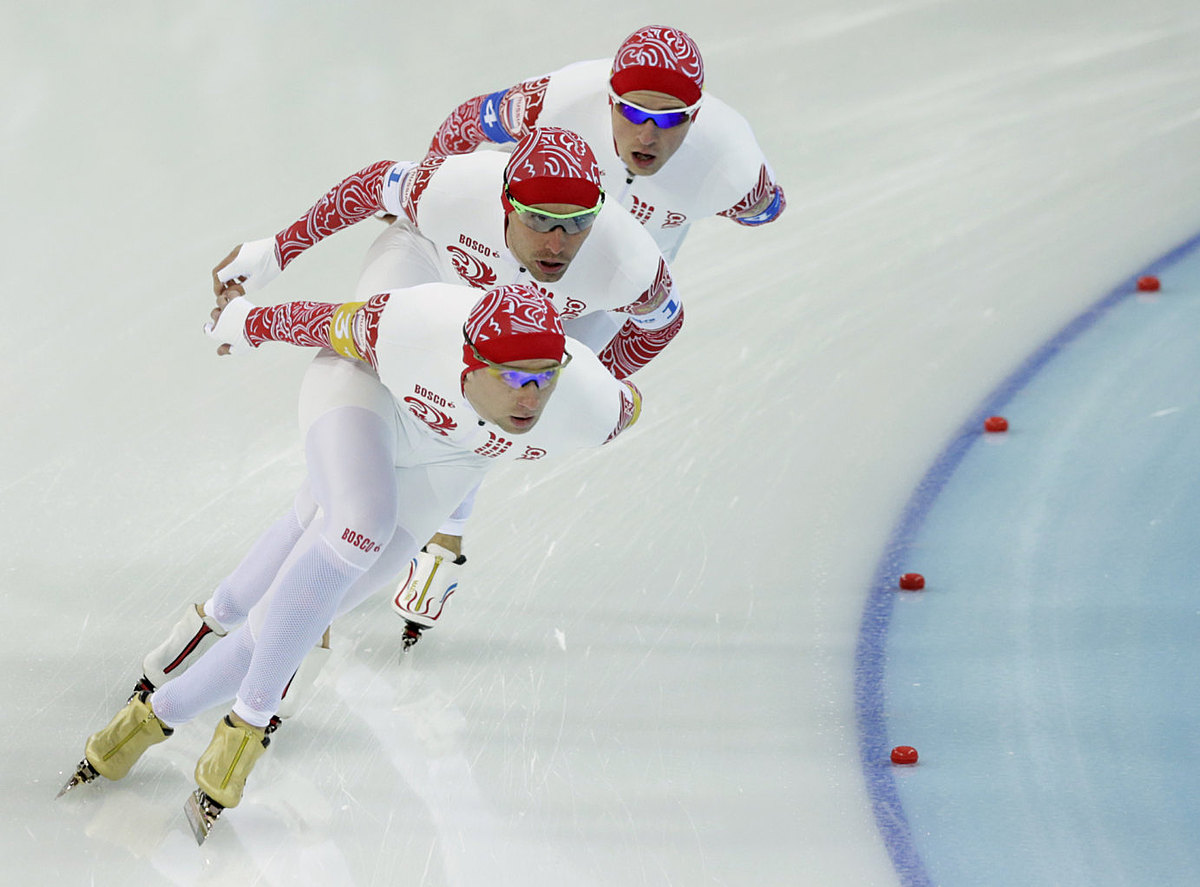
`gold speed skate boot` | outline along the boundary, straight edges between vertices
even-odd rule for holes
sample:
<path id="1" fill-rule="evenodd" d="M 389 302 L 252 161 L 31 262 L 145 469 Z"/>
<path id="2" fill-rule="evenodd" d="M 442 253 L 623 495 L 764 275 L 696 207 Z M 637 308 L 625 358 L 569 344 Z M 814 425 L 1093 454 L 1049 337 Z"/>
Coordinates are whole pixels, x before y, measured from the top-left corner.
<path id="1" fill-rule="evenodd" d="M 195 772 L 196 783 L 204 794 L 222 808 L 235 807 L 240 803 L 246 780 L 257 761 L 263 754 L 270 742 L 265 729 L 244 724 L 235 724 L 228 714 L 218 724 L 209 745 L 198 760 Z"/>
<path id="2" fill-rule="evenodd" d="M 110 780 L 118 780 L 126 776 L 132 766 L 148 748 L 167 739 L 174 731 L 162 724 L 154 714 L 148 693 L 135 693 L 107 726 L 89 737 L 85 749 L 86 760 L 96 772 Z"/>

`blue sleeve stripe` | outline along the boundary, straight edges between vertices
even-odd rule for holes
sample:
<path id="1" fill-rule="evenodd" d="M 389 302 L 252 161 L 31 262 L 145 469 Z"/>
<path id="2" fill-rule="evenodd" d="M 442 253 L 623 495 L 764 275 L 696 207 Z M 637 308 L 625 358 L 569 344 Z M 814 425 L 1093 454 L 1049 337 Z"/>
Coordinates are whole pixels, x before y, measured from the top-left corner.
<path id="1" fill-rule="evenodd" d="M 745 225 L 758 225 L 771 221 L 781 213 L 782 195 L 780 188 L 776 187 L 774 193 L 773 199 L 767 207 L 754 216 L 746 217 L 740 217 L 736 220 Z"/>
<path id="2" fill-rule="evenodd" d="M 491 141 L 497 143 L 505 143 L 518 141 L 506 129 L 500 119 L 500 104 L 507 90 L 501 90 L 485 97 L 480 112 L 480 123 L 486 137 Z"/>

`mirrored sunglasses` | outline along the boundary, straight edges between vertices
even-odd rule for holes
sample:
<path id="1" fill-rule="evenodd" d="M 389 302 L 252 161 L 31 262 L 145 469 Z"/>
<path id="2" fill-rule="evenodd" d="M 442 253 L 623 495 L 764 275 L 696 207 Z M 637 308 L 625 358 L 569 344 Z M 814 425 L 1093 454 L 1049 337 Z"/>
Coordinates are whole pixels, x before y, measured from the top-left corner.
<path id="1" fill-rule="evenodd" d="M 540 209 L 534 209 L 515 200 L 506 188 L 505 193 L 518 218 L 525 226 L 538 233 L 548 233 L 560 226 L 566 234 L 578 234 L 591 227 L 603 205 L 605 194 L 601 191 L 599 202 L 593 207 L 565 214 L 555 213 Z"/>
<path id="2" fill-rule="evenodd" d="M 554 383 L 558 375 L 572 361 L 572 355 L 564 350 L 564 360 L 556 366 L 537 371 L 523 370 L 506 364 L 496 363 L 485 358 L 480 354 L 467 334 L 464 326 L 463 334 L 465 341 L 475 358 L 485 365 L 485 369 L 488 374 L 503 381 L 512 388 L 519 390 L 531 382 L 540 390 Z"/>
<path id="3" fill-rule="evenodd" d="M 676 127 L 688 121 L 700 108 L 702 99 L 691 105 L 684 108 L 664 110 L 653 110 L 645 108 L 620 97 L 610 87 L 609 95 L 616 107 L 623 116 L 633 124 L 640 125 L 651 120 L 659 129 L 667 129 Z"/>

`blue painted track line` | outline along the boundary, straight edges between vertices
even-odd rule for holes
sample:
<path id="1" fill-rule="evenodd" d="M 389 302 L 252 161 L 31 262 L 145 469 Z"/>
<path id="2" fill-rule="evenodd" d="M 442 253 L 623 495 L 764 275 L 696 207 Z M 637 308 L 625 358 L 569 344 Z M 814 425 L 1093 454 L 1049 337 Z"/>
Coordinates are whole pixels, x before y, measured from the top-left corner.
<path id="1" fill-rule="evenodd" d="M 1045 343 L 985 398 L 980 406 L 965 421 L 914 490 L 880 558 L 862 616 L 855 656 L 855 699 L 861 764 L 876 823 L 903 887 L 933 887 L 933 882 L 914 842 L 908 818 L 899 797 L 894 769 L 889 757 L 892 744 L 886 725 L 887 710 L 884 690 L 886 647 L 899 575 L 908 571 L 913 544 L 939 495 L 971 448 L 982 439 L 981 426 L 988 416 L 1002 413 L 1007 404 L 1033 380 L 1057 354 L 1090 328 L 1118 303 L 1137 294 L 1136 282 L 1141 276 L 1161 274 L 1200 245 L 1200 233 L 1122 282 Z"/>

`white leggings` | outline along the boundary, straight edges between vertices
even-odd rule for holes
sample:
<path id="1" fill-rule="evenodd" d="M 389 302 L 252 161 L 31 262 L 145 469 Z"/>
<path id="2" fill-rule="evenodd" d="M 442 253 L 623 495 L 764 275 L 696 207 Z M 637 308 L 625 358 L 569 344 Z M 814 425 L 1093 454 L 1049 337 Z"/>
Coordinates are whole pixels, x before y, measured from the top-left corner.
<path id="1" fill-rule="evenodd" d="M 210 603 L 214 617 L 228 627 L 250 617 L 247 623 L 224 638 L 193 666 L 154 694 L 154 710 L 164 723 L 173 726 L 187 722 L 207 708 L 236 696 L 234 712 L 251 724 L 265 727 L 278 707 L 282 692 L 306 654 L 318 641 L 335 616 L 365 599 L 371 592 L 396 574 L 415 554 L 419 544 L 408 530 L 399 527 L 395 460 L 396 434 L 383 417 L 362 407 L 344 407 L 326 412 L 311 425 L 305 440 L 311 494 L 302 490 L 292 511 L 271 526 L 218 589 Z"/>
<path id="2" fill-rule="evenodd" d="M 300 417 L 305 436 L 308 482 L 297 496 L 293 508 L 268 529 L 205 605 L 205 610 L 230 631 L 198 661 L 154 694 L 154 711 L 169 727 L 185 723 L 212 706 L 235 698 L 234 712 L 253 725 L 266 726 L 295 670 L 335 617 L 352 609 L 396 576 L 460 503 L 467 513 L 485 469 L 467 459 L 455 465 L 437 453 L 438 465 L 424 464 L 417 453 L 430 444 L 396 415 L 394 401 L 374 373 L 363 365 L 324 352 L 313 361 L 301 391 Z M 403 219 L 382 232 L 366 256 L 358 287 L 358 297 L 442 279 L 436 248 Z"/>

